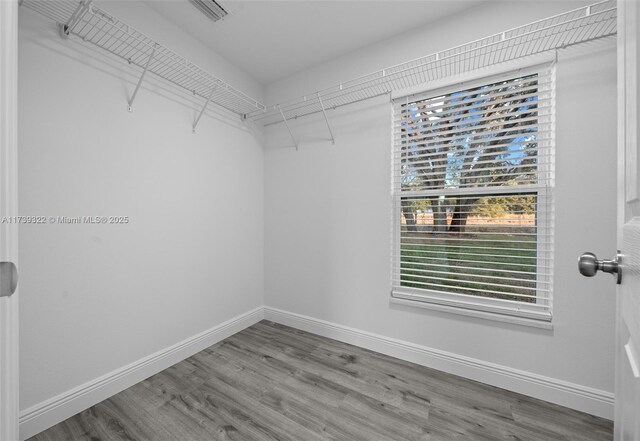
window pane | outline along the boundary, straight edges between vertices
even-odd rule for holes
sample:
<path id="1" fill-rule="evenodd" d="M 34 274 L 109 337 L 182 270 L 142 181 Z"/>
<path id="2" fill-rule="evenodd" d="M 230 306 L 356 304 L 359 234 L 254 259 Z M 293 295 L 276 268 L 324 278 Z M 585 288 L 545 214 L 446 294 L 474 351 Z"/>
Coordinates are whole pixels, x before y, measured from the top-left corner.
<path id="1" fill-rule="evenodd" d="M 534 74 L 525 77 L 517 78 L 454 92 L 446 95 L 409 102 L 402 106 L 399 125 L 396 129 L 396 141 L 400 149 L 396 153 L 400 167 L 401 191 L 415 191 L 443 189 L 506 186 L 533 184 L 546 179 L 543 169 L 538 168 L 538 113 L 540 104 L 538 100 L 538 75 Z"/>
<path id="2" fill-rule="evenodd" d="M 467 195 L 408 197 L 401 197 L 400 242 L 400 286 L 437 291 L 536 303 L 536 290 L 549 290 L 545 283 L 537 280 L 538 268 L 549 264 L 545 256 L 538 256 L 539 239 L 536 213 L 539 198 L 536 192 L 493 195 Z"/>

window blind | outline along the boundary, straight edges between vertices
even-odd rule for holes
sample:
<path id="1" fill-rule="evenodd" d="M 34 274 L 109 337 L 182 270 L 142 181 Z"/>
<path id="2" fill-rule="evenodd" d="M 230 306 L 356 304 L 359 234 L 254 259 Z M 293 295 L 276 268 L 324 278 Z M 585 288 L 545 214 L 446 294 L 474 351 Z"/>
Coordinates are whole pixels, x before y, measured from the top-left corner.
<path id="1" fill-rule="evenodd" d="M 394 297 L 546 320 L 550 320 L 552 310 L 554 142 L 554 68 L 552 63 L 521 70 L 418 95 L 413 95 L 394 100 L 393 142 L 394 248 L 393 252 L 392 293 Z"/>

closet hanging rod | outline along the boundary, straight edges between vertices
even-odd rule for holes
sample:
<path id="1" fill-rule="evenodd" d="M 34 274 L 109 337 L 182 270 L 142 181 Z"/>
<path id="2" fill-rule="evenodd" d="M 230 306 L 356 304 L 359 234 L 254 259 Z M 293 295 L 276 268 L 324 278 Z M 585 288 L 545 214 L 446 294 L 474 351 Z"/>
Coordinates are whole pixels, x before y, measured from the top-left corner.
<path id="1" fill-rule="evenodd" d="M 247 115 L 248 119 L 262 122 L 265 126 L 281 123 L 284 115 L 288 120 L 323 112 L 322 108 L 333 109 L 433 81 L 496 64 L 567 47 L 614 35 L 617 31 L 616 24 L 616 0 L 606 0 L 594 4 L 559 14 L 442 51 L 383 69 L 317 92 L 251 112 Z M 317 97 L 321 98 L 324 106 L 320 105 Z"/>
<path id="2" fill-rule="evenodd" d="M 263 111 L 266 107 L 261 103 L 130 26 L 103 10 L 92 4 L 90 0 L 85 1 L 63 0 L 22 0 L 21 5 L 42 15 L 58 24 L 63 35 L 70 35 L 92 44 L 150 73 L 243 117 L 253 111 Z M 216 91 L 211 97 L 211 90 Z"/>

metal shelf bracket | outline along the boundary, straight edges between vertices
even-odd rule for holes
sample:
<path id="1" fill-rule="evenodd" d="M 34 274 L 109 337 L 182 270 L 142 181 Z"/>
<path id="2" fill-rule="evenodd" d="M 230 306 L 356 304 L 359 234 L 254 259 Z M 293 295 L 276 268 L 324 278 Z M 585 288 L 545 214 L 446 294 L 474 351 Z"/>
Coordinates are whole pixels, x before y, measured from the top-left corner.
<path id="1" fill-rule="evenodd" d="M 319 92 L 318 91 L 317 95 L 325 120 L 327 126 L 331 137 L 331 141 L 335 146 L 335 137 L 334 137 L 332 129 L 328 119 L 324 105 L 321 97 Z"/>
<path id="2" fill-rule="evenodd" d="M 77 7 L 67 22 L 63 24 L 58 24 L 59 28 L 59 34 L 63 39 L 67 39 L 74 28 L 84 17 L 87 12 L 90 11 L 92 0 L 85 1 L 80 1 Z"/>
<path id="3" fill-rule="evenodd" d="M 212 98 L 216 88 L 215 85 L 212 89 L 210 94 L 204 104 L 198 116 L 194 122 L 192 128 L 192 133 L 195 134 L 196 132 L 196 128 L 208 105 Z"/>
<path id="4" fill-rule="evenodd" d="M 133 111 L 132 105 L 135 99 L 144 78 L 148 70 L 149 66 L 153 59 L 156 51 L 157 45 L 154 45 L 152 52 L 148 59 L 143 71 L 139 79 L 135 89 L 128 103 L 128 111 L 131 112 Z"/>
<path id="5" fill-rule="evenodd" d="M 278 104 L 278 108 L 282 117 L 283 121 L 285 124 L 289 132 L 291 138 L 294 144 L 296 151 L 298 151 L 298 144 L 293 134 L 286 118 L 280 106 Z"/>

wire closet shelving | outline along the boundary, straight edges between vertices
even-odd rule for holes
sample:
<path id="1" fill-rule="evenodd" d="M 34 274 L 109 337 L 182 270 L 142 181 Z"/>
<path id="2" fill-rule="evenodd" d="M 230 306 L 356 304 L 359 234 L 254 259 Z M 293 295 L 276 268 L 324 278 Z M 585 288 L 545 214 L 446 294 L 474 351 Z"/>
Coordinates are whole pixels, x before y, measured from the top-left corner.
<path id="1" fill-rule="evenodd" d="M 243 117 L 253 111 L 263 111 L 266 107 L 259 102 L 164 46 L 110 14 L 94 5 L 91 1 L 63 0 L 22 0 L 21 5 L 42 15 L 58 23 L 62 37 L 71 35 L 79 38 L 83 41 L 94 45 L 142 69 L 142 74 L 129 102 L 130 110 L 144 76 L 149 72 L 200 97 L 205 100 L 201 115 L 209 101 Z M 199 118 L 194 124 L 194 130 Z"/>
<path id="2" fill-rule="evenodd" d="M 109 52 L 142 69 L 142 74 L 129 102 L 130 109 L 146 73 L 150 72 L 204 99 L 204 105 L 193 126 L 194 130 L 208 103 L 212 102 L 247 119 L 266 125 L 284 122 L 288 126 L 288 120 L 323 112 L 332 140 L 333 135 L 326 111 L 422 84 L 496 64 L 563 48 L 617 34 L 617 13 L 615 0 L 607 0 L 550 17 L 465 44 L 380 70 L 346 82 L 295 99 L 272 105 L 266 106 L 92 4 L 90 0 L 21 0 L 22 5 L 58 23 L 62 37 L 72 35 Z"/>
<path id="3" fill-rule="evenodd" d="M 246 118 L 269 125 L 317 113 L 323 113 L 326 119 L 326 109 L 332 109 L 390 93 L 492 65 L 574 45 L 616 34 L 616 0 L 608 0 L 560 14 L 465 44 L 390 67 L 317 92 L 288 101 L 269 106 L 264 109 L 250 112 Z M 330 132 L 331 128 L 327 119 Z"/>

